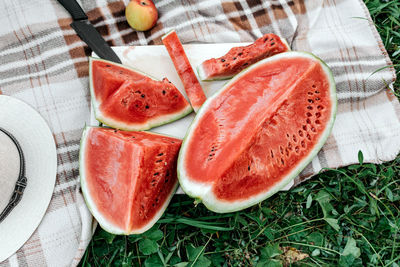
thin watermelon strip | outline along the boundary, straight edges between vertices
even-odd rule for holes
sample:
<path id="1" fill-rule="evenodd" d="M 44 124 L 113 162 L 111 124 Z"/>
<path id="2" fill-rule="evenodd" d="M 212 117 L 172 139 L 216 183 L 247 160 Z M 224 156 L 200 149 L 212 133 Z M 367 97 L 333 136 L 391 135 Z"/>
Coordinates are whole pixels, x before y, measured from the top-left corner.
<path id="1" fill-rule="evenodd" d="M 178 89 L 169 81 L 165 78 L 161 81 L 155 79 L 146 74 L 134 69 L 113 62 L 95 58 L 90 58 L 89 65 L 89 76 L 91 97 L 96 119 L 101 122 L 114 128 L 132 131 L 135 130 L 145 130 L 174 121 L 183 117 L 192 112 L 192 108 L 188 102 Z"/>
<path id="2" fill-rule="evenodd" d="M 290 48 L 286 41 L 275 34 L 269 33 L 256 40 L 254 43 L 246 46 L 235 47 L 229 50 L 228 53 L 221 57 L 208 59 L 198 66 L 197 69 L 200 79 L 204 81 L 229 79 L 244 69 L 257 62 L 263 59 L 280 53 L 289 51 Z"/>
<path id="3" fill-rule="evenodd" d="M 164 44 L 172 60 L 176 70 L 183 84 L 191 104 L 195 112 L 199 109 L 206 99 L 206 97 L 200 84 L 196 76 L 186 55 L 182 45 L 175 31 L 173 30 L 167 34 L 162 37 L 163 44 Z"/>
<path id="4" fill-rule="evenodd" d="M 222 213 L 240 210 L 251 206 L 273 195 L 295 178 L 311 161 L 317 154 L 329 136 L 335 120 L 337 105 L 335 83 L 330 69 L 323 61 L 311 54 L 302 52 L 285 52 L 260 61 L 237 75 L 203 104 L 187 132 L 181 148 L 178 160 L 178 176 L 182 189 L 189 195 L 204 203 L 206 207 L 213 211 Z"/>

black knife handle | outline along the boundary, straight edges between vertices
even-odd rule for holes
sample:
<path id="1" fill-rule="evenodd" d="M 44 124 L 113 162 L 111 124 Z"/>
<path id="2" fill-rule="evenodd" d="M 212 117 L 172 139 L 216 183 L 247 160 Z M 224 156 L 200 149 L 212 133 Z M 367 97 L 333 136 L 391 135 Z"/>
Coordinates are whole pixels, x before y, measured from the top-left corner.
<path id="1" fill-rule="evenodd" d="M 71 15 L 74 21 L 80 20 L 84 20 L 88 19 L 87 15 L 85 13 L 82 9 L 81 7 L 76 0 L 58 0 L 58 1 Z"/>

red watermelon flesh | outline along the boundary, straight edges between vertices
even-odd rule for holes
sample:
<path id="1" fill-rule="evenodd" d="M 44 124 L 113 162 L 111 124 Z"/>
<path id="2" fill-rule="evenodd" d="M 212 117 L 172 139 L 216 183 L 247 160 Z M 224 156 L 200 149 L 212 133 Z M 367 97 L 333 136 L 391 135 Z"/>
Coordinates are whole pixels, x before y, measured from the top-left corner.
<path id="1" fill-rule="evenodd" d="M 201 80 L 206 80 L 227 79 L 233 77 L 233 76 L 256 62 L 279 53 L 289 51 L 290 49 L 286 41 L 275 34 L 269 33 L 256 40 L 255 42 L 247 46 L 235 47 L 229 50 L 228 53 L 221 57 L 217 58 L 212 58 L 205 61 L 198 67 L 199 76 Z"/>
<path id="2" fill-rule="evenodd" d="M 131 132 L 119 131 L 107 128 L 89 127 L 84 132 L 82 139 L 80 162 L 80 169 L 82 188 L 88 206 L 97 220 L 104 229 L 112 233 L 121 234 L 141 233 L 150 228 L 162 215 L 177 187 L 176 166 L 177 155 L 181 144 L 181 140 L 174 138 L 146 132 Z"/>
<path id="3" fill-rule="evenodd" d="M 199 109 L 206 99 L 206 97 L 200 84 L 196 76 L 186 55 L 182 45 L 175 31 L 171 31 L 171 32 L 163 36 L 162 40 L 169 54 L 177 72 L 182 82 L 191 104 L 195 112 Z"/>
<path id="4" fill-rule="evenodd" d="M 114 128 L 129 130 L 144 130 L 176 120 L 186 115 L 192 111 L 191 107 L 184 97 L 174 85 L 165 78 L 161 81 L 156 80 L 140 72 L 112 62 L 94 58 L 90 60 L 90 81 L 93 106 L 94 106 L 96 118 L 105 124 Z"/>
<path id="5" fill-rule="evenodd" d="M 91 72 L 92 76 L 91 79 L 93 83 L 94 96 L 96 97 L 96 100 L 101 102 L 105 100 L 121 86 L 126 80 L 133 81 L 139 81 L 147 78 L 142 74 L 138 72 L 121 67 L 113 63 L 102 60 L 98 60 L 93 58 L 91 61 Z"/>
<path id="6" fill-rule="evenodd" d="M 311 54 L 296 52 L 287 52 L 257 63 L 246 71 L 238 75 L 205 103 L 197 115 L 184 140 L 178 163 L 178 174 L 182 188 L 189 195 L 201 199 L 209 209 L 219 212 L 226 212 L 243 209 L 266 198 L 281 188 L 297 175 L 316 154 L 325 141 L 332 127 L 336 111 L 336 102 L 335 85 L 329 68 Z"/>

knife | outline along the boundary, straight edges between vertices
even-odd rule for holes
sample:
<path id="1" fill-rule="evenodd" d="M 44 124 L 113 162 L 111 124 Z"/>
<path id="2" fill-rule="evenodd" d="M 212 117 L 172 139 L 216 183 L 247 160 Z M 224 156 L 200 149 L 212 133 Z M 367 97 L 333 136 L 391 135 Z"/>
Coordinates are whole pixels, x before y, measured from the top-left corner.
<path id="1" fill-rule="evenodd" d="M 75 31 L 82 40 L 101 58 L 119 63 L 122 62 L 116 54 L 106 42 L 100 34 L 95 28 L 88 20 L 87 16 L 80 6 L 76 0 L 58 0 L 59 3 L 69 12 L 73 19 L 73 21 L 70 25 Z"/>

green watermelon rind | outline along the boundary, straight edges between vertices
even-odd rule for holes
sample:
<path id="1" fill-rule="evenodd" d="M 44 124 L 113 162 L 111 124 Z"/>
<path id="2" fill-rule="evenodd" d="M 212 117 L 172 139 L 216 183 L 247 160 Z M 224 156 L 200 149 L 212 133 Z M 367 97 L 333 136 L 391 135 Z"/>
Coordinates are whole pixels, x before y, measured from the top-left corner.
<path id="1" fill-rule="evenodd" d="M 189 128 L 183 141 L 179 155 L 177 171 L 178 177 L 182 190 L 188 195 L 203 203 L 209 210 L 220 213 L 226 213 L 241 210 L 252 206 L 268 198 L 283 188 L 288 184 L 310 163 L 320 150 L 326 141 L 332 130 L 336 118 L 337 108 L 337 102 L 336 87 L 332 72 L 325 62 L 321 59 L 310 53 L 304 52 L 291 51 L 278 54 L 258 62 L 252 65 L 238 74 L 230 81 L 221 88 L 218 92 L 213 95 L 203 104 Z M 317 144 L 307 157 L 284 179 L 268 190 L 246 200 L 232 202 L 230 201 L 220 201 L 215 198 L 212 191 L 212 185 L 191 181 L 185 172 L 184 164 L 184 154 L 186 153 L 187 143 L 190 138 L 194 128 L 196 127 L 197 122 L 208 108 L 209 104 L 220 94 L 233 83 L 249 71 L 267 62 L 273 61 L 289 57 L 306 57 L 318 61 L 321 65 L 330 82 L 330 95 L 332 102 L 332 107 L 330 120 L 326 127 Z"/>
<path id="2" fill-rule="evenodd" d="M 146 123 L 138 124 L 131 124 L 129 125 L 123 122 L 113 119 L 109 118 L 102 113 L 99 108 L 100 104 L 96 99 L 94 92 L 92 77 L 92 61 L 101 61 L 109 63 L 109 64 L 118 66 L 128 70 L 133 71 L 157 81 L 159 80 L 147 74 L 133 68 L 125 66 L 121 64 L 113 62 L 98 58 L 89 57 L 89 79 L 91 99 L 93 109 L 96 119 L 100 122 L 108 126 L 118 129 L 128 131 L 137 131 L 148 130 L 152 128 L 173 122 L 182 118 L 193 112 L 193 108 L 190 106 L 189 101 L 186 108 L 176 113 L 160 116 L 156 119 L 150 120 Z"/>
<path id="3" fill-rule="evenodd" d="M 79 163 L 80 183 L 81 188 L 82 192 L 86 205 L 93 216 L 99 224 L 101 228 L 110 233 L 117 235 L 124 235 L 139 234 L 143 233 L 151 228 L 161 217 L 168 206 L 177 189 L 179 184 L 177 180 L 170 194 L 163 205 L 156 214 L 153 219 L 140 229 L 136 229 L 130 232 L 125 231 L 122 229 L 109 223 L 107 219 L 98 211 L 94 202 L 91 198 L 90 195 L 89 189 L 86 182 L 85 175 L 84 161 L 85 159 L 85 145 L 87 138 L 87 134 L 90 129 L 95 128 L 100 128 L 102 127 L 90 126 L 86 126 L 83 131 L 82 136 L 80 143 Z M 148 132 L 148 133 L 156 135 L 161 135 L 156 133 Z"/>
<path id="4" fill-rule="evenodd" d="M 212 78 L 208 78 L 204 71 L 203 64 L 201 64 L 196 67 L 196 68 L 198 76 L 201 81 L 215 81 L 226 80 L 231 78 L 235 76 L 236 75 L 220 76 Z M 291 49 L 286 39 L 282 37 L 280 37 L 281 41 L 286 45 L 287 49 L 286 53 L 287 52 L 292 50 Z M 252 66 L 250 64 L 250 66 L 242 70 L 241 72 L 244 71 L 250 67 Z M 257 61 L 256 63 L 253 64 L 257 64 Z"/>

